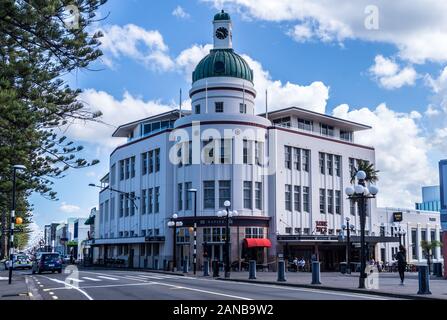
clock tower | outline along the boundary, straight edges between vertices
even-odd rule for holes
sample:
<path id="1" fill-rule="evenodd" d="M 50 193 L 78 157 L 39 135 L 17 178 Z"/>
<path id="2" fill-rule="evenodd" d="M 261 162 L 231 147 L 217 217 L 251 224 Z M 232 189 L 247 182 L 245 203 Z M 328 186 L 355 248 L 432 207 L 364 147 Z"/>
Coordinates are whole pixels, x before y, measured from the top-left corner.
<path id="1" fill-rule="evenodd" d="M 213 34 L 214 42 L 214 49 L 232 49 L 232 25 L 231 20 L 229 14 L 222 10 L 221 12 L 216 14 L 213 21 L 214 29 L 214 36 Z"/>

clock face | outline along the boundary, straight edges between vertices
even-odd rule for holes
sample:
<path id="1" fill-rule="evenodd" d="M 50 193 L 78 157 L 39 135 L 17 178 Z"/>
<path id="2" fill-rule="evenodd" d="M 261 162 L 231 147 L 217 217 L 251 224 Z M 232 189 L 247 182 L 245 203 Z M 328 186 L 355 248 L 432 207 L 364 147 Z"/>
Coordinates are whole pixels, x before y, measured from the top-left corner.
<path id="1" fill-rule="evenodd" d="M 228 33 L 229 33 L 227 29 L 223 27 L 219 27 L 216 31 L 216 37 L 221 40 L 225 39 L 228 35 Z"/>

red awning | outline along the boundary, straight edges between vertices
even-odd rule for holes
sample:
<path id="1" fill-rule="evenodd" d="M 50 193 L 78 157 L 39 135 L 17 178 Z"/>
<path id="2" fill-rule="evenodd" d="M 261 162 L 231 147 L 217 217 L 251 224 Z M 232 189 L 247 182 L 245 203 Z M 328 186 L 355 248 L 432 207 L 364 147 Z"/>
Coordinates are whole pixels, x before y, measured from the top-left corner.
<path id="1" fill-rule="evenodd" d="M 258 247 L 271 247 L 271 243 L 269 239 L 263 238 L 245 238 L 244 240 L 244 244 L 245 244 L 247 248 Z"/>

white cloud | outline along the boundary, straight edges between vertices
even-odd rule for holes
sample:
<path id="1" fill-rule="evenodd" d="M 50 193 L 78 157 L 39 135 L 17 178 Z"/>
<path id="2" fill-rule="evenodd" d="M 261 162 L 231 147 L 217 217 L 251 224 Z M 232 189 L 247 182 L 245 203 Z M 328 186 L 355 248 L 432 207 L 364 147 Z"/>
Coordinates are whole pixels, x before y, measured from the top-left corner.
<path id="1" fill-rule="evenodd" d="M 418 75 L 415 70 L 411 67 L 407 67 L 400 69 L 399 65 L 395 61 L 386 58 L 381 55 L 377 55 L 375 58 L 375 64 L 370 67 L 369 71 L 372 76 L 379 82 L 382 87 L 389 90 L 399 88 L 405 85 L 414 85 Z"/>
<path id="2" fill-rule="evenodd" d="M 192 73 L 199 62 L 204 57 L 208 54 L 213 47 L 211 44 L 201 45 L 195 44 L 190 47 L 184 50 L 179 54 L 175 60 L 176 65 L 179 71 L 183 73 L 189 82 L 193 81 L 192 80 Z"/>
<path id="3" fill-rule="evenodd" d="M 356 133 L 356 142 L 361 144 L 374 146 L 376 150 L 376 169 L 380 170 L 379 181 L 380 192 L 378 198 L 378 206 L 414 207 L 415 199 L 419 198 L 421 185 L 437 184 L 434 173 L 435 168 L 430 168 L 428 156 L 432 147 L 427 138 L 423 135 L 422 130 L 414 118 L 415 113 L 398 113 L 388 108 L 385 104 L 381 104 L 373 110 L 366 108 L 351 110 L 348 105 L 344 104 L 337 107 L 332 111 L 334 116 L 370 125 L 374 129 Z"/>
<path id="4" fill-rule="evenodd" d="M 190 18 L 190 14 L 185 11 L 179 4 L 174 10 L 173 9 L 172 15 L 177 17 L 179 18 L 186 19 Z"/>
<path id="5" fill-rule="evenodd" d="M 62 202 L 61 207 L 60 205 L 59 210 L 65 213 L 72 213 L 80 211 L 81 208 L 78 206 L 65 203 L 67 202 Z"/>
<path id="6" fill-rule="evenodd" d="M 437 77 L 439 78 L 434 78 L 430 75 L 426 75 L 425 79 L 427 84 L 430 86 L 434 94 L 435 94 L 434 99 L 435 103 L 440 106 L 442 110 L 446 113 L 447 113 L 447 66 L 439 73 L 441 74 Z"/>
<path id="7" fill-rule="evenodd" d="M 311 26 L 310 23 L 302 23 L 304 24 L 299 24 L 294 26 L 290 31 L 289 29 L 288 35 L 298 42 L 305 42 L 309 40 L 313 37 L 313 31 Z"/>
<path id="8" fill-rule="evenodd" d="M 100 29 L 104 35 L 101 39 L 101 49 L 105 52 L 104 63 L 110 67 L 114 67 L 114 58 L 127 57 L 135 60 L 141 63 L 150 69 L 164 71 L 170 70 L 174 67 L 174 63 L 168 53 L 168 46 L 165 44 L 162 36 L 158 30 L 147 30 L 133 24 L 128 24 L 122 27 L 116 25 L 110 26 L 106 26 Z"/>
<path id="9" fill-rule="evenodd" d="M 307 30 L 298 28 L 298 32 L 304 32 L 305 38 L 301 36 L 295 37 L 293 32 L 288 31 L 291 36 L 299 41 L 313 39 L 339 42 L 348 39 L 358 39 L 366 41 L 389 43 L 397 47 L 402 58 L 415 63 L 422 63 L 426 60 L 441 62 L 447 61 L 447 20 L 445 16 L 447 9 L 447 0 L 414 0 L 409 3 L 402 1 L 376 0 L 372 2 L 368 0 L 340 0 L 336 1 L 328 0 L 283 0 L 279 1 L 263 0 L 201 0 L 213 4 L 217 10 L 224 7 L 230 12 L 240 12 L 242 16 L 267 21 L 292 23 L 308 26 Z M 378 29 L 368 28 L 364 23 L 372 17 L 378 25 Z M 378 10 L 377 20 L 367 9 L 372 3 Z M 307 33 L 311 32 L 312 38 Z"/>
<path id="10" fill-rule="evenodd" d="M 427 109 L 424 114 L 429 117 L 433 117 L 439 115 L 441 113 L 440 110 L 436 109 L 433 105 L 430 104 L 427 108 Z"/>

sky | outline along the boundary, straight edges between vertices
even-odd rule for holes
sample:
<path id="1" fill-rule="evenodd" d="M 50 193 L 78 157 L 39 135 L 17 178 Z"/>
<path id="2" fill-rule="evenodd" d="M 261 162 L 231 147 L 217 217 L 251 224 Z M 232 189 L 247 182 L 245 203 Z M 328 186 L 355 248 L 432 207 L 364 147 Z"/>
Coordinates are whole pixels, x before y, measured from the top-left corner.
<path id="1" fill-rule="evenodd" d="M 98 17 L 103 18 L 90 27 L 92 32 L 100 30 L 104 33 L 101 46 L 104 56 L 90 67 L 98 71 L 79 70 L 66 76 L 65 80 L 72 86 L 84 90 L 79 98 L 89 109 L 102 111 L 104 124 L 73 123 L 60 131 L 85 148 L 81 155 L 88 159 L 99 159 L 101 164 L 88 168 L 69 171 L 64 179 L 56 181 L 54 187 L 58 194 L 58 201 L 47 200 L 37 194 L 31 196 L 36 233 L 46 224 L 65 220 L 70 217 L 87 217 L 92 207 L 98 206 L 98 190 L 87 185 L 97 183 L 108 171 L 110 152 L 124 140 L 110 136 L 118 125 L 178 107 L 180 88 L 183 92 L 183 106 L 191 107 L 187 94 L 191 84 L 191 74 L 197 64 L 212 48 L 212 21 L 214 14 L 223 9 L 231 15 L 233 26 L 233 48 L 244 57 L 254 72 L 254 82 L 257 92 L 269 91 L 269 109 L 275 109 L 296 106 L 370 125 L 374 129 L 357 134 L 356 141 L 376 148 L 376 169 L 380 170 L 378 206 L 411 207 L 421 199 L 421 186 L 438 184 L 438 160 L 447 157 L 447 18 L 447 2 L 443 0 L 388 1 L 384 0 L 277 0 L 176 0 L 156 1 L 134 0 L 126 1 L 110 0 L 101 8 Z M 265 104 L 264 95 L 260 93 L 256 100 L 257 110 L 262 113 Z"/>

